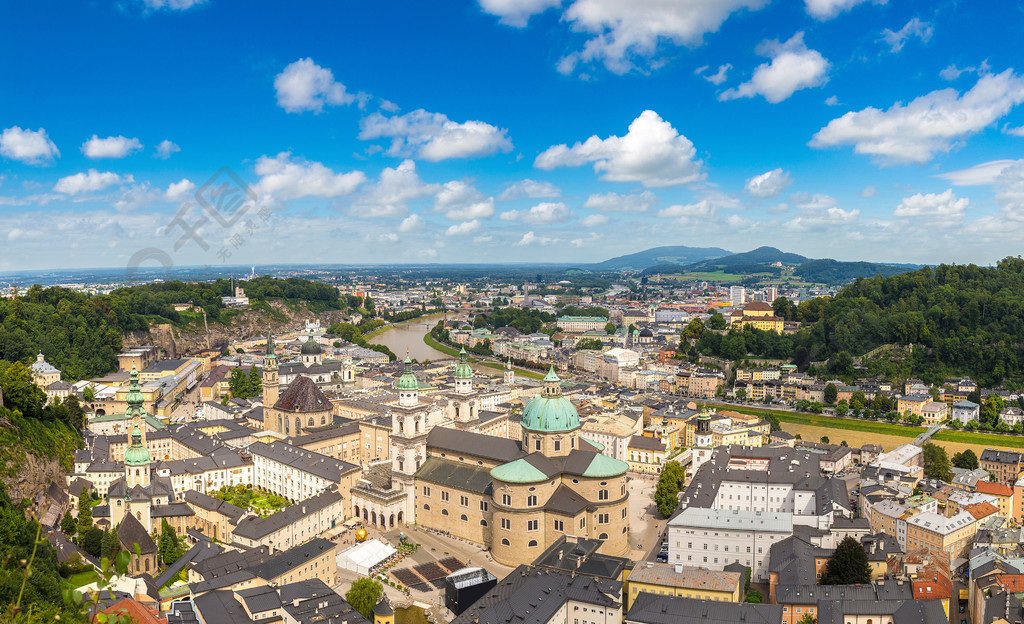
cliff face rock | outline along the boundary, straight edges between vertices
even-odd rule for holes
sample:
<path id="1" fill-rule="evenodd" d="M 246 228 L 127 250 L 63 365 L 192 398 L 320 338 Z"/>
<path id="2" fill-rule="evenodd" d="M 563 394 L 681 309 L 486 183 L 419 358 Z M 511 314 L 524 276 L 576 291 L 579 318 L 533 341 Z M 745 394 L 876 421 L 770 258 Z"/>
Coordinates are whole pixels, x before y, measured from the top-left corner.
<path id="1" fill-rule="evenodd" d="M 279 301 L 269 301 L 272 312 L 268 314 L 261 310 L 246 310 L 232 318 L 230 324 L 208 323 L 208 333 L 200 321 L 198 328 L 182 328 L 167 324 L 153 324 L 148 332 L 135 331 L 126 333 L 123 337 L 124 348 L 152 344 L 161 349 L 164 357 L 173 358 L 211 348 L 220 350 L 230 345 L 233 340 L 243 340 L 267 334 L 268 321 L 273 332 L 281 332 L 302 326 L 305 320 L 318 318 L 324 327 L 344 319 L 345 315 L 342 311 L 311 312 L 304 306 L 293 309 Z"/>
<path id="2" fill-rule="evenodd" d="M 45 491 L 51 482 L 55 482 L 63 487 L 66 482 L 66 474 L 57 458 L 40 458 L 30 452 L 19 463 L 19 469 L 16 475 L 4 478 L 7 491 L 12 501 L 19 501 L 25 498 L 31 499 L 41 492 Z"/>

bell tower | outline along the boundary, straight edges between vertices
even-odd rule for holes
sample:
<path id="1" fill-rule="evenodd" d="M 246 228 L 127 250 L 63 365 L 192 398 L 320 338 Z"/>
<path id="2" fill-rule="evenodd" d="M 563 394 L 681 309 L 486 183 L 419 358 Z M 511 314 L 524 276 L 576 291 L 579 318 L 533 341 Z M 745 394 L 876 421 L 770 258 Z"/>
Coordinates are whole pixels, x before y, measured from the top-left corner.
<path id="1" fill-rule="evenodd" d="M 269 326 L 268 327 L 267 347 L 263 360 L 262 382 L 264 405 L 267 407 L 271 407 L 276 404 L 279 397 L 278 365 L 275 353 L 273 339 Z"/>

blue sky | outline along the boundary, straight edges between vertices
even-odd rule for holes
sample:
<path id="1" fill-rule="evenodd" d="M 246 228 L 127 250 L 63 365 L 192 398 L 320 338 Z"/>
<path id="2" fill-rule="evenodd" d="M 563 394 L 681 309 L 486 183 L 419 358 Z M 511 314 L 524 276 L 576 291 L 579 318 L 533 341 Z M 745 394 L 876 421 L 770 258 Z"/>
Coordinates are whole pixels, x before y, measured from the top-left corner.
<path id="1" fill-rule="evenodd" d="M 736 252 L 767 244 L 813 257 L 880 261 L 988 263 L 1019 252 L 1024 226 L 1024 61 L 1018 42 L 1024 10 L 1009 2 L 917 2 L 857 0 L 539 0 L 284 2 L 204 0 L 129 0 L 70 3 L 42 0 L 4 5 L 0 27 L 0 269 L 284 262 L 363 263 L 532 261 L 589 262 L 664 244 L 722 247 Z"/>

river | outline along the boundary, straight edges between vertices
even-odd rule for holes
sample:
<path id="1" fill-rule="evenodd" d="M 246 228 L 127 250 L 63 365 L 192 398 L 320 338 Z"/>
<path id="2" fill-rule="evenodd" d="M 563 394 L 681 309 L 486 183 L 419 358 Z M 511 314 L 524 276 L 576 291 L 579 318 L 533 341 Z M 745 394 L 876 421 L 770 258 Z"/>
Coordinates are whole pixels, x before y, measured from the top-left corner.
<path id="1" fill-rule="evenodd" d="M 445 359 L 450 359 L 450 356 L 429 346 L 423 341 L 423 337 L 436 325 L 442 315 L 430 315 L 394 325 L 382 333 L 370 339 L 371 343 L 384 345 L 391 349 L 400 359 L 404 360 L 407 348 L 410 356 L 419 361 Z"/>

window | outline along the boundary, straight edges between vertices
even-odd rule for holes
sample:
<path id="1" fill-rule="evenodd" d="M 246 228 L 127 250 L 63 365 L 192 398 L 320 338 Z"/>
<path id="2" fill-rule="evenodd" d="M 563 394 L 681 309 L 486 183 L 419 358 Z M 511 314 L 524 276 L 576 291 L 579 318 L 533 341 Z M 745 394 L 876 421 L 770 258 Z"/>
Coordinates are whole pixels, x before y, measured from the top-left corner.
<path id="1" fill-rule="evenodd" d="M 554 451 L 560 451 L 561 443 L 559 440 L 555 440 L 554 443 Z"/>
<path id="2" fill-rule="evenodd" d="M 584 528 L 586 525 L 586 517 L 584 517 L 580 519 L 580 524 L 579 522 L 580 528 Z"/>
<path id="3" fill-rule="evenodd" d="M 599 500 L 608 500 L 609 498 L 609 491 L 606 489 L 601 489 L 599 492 Z"/>
<path id="4" fill-rule="evenodd" d="M 512 500 L 510 495 L 508 494 L 502 494 L 502 504 L 508 506 L 512 504 Z"/>
<path id="5" fill-rule="evenodd" d="M 609 523 L 609 514 L 599 514 L 598 517 L 598 523 L 601 524 L 605 524 Z"/>
<path id="6" fill-rule="evenodd" d="M 506 518 L 502 518 L 501 521 L 501 528 L 504 530 L 511 530 L 511 524 L 510 520 Z"/>
<path id="7" fill-rule="evenodd" d="M 528 520 L 527 525 L 527 530 L 530 531 L 534 531 L 538 530 L 539 521 L 537 520 Z"/>
<path id="8" fill-rule="evenodd" d="M 504 546 L 510 546 L 510 543 L 508 539 L 507 538 L 503 538 L 500 543 Z"/>
<path id="9" fill-rule="evenodd" d="M 467 496 L 460 496 L 460 505 L 466 507 L 469 505 L 469 500 Z"/>
<path id="10" fill-rule="evenodd" d="M 553 521 L 554 529 L 555 530 L 561 532 L 565 531 L 564 530 L 564 522 L 561 520 L 557 520 L 557 519 Z"/>
<path id="11" fill-rule="evenodd" d="M 449 493 L 446 491 L 442 490 L 441 493 L 441 500 L 445 502 L 449 502 Z"/>
<path id="12" fill-rule="evenodd" d="M 482 519 L 481 521 L 480 519 L 480 524 L 481 526 L 486 527 L 488 526 L 487 521 Z"/>
<path id="13" fill-rule="evenodd" d="M 528 547 L 532 548 L 537 546 L 538 544 L 539 543 L 535 540 L 530 540 L 527 545 Z"/>
<path id="14" fill-rule="evenodd" d="M 428 486 L 423 486 L 423 495 L 426 496 L 430 496 L 431 494 L 431 488 Z"/>
<path id="15" fill-rule="evenodd" d="M 488 511 L 488 502 L 486 501 L 480 501 L 480 510 L 485 512 Z"/>
<path id="16" fill-rule="evenodd" d="M 606 533 L 601 533 L 598 537 L 598 539 L 604 540 L 608 539 L 608 534 Z"/>
<path id="17" fill-rule="evenodd" d="M 532 507 L 537 505 L 537 496 L 535 495 L 530 495 L 527 499 L 527 506 L 531 506 Z"/>
<path id="18" fill-rule="evenodd" d="M 541 449 L 541 439 L 536 437 L 535 442 L 535 450 L 540 451 Z"/>
<path id="19" fill-rule="evenodd" d="M 468 518 L 466 514 L 462 514 L 460 518 L 463 521 L 468 521 Z"/>
<path id="20" fill-rule="evenodd" d="M 442 509 L 441 514 L 444 516 L 448 516 L 449 514 L 447 510 L 448 509 Z"/>

